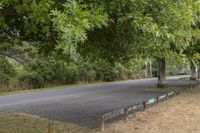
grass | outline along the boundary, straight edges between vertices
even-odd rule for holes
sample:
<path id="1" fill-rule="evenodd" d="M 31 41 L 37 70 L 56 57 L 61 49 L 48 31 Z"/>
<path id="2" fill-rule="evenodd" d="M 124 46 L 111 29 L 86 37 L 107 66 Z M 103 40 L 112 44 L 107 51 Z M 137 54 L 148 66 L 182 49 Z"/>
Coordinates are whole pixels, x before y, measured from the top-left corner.
<path id="1" fill-rule="evenodd" d="M 174 88 L 161 88 L 154 87 L 150 88 L 146 88 L 140 90 L 142 91 L 151 92 L 158 92 L 165 93 L 173 91 L 174 91 L 178 90 Z"/>
<path id="2" fill-rule="evenodd" d="M 91 130 L 89 129 L 83 128 L 73 124 L 67 123 L 56 122 L 50 121 L 46 119 L 41 118 L 34 116 L 23 114 L 8 114 L 10 115 L 6 115 L 0 116 L 0 133 L 91 133 Z"/>
<path id="3" fill-rule="evenodd" d="M 127 81 L 125 80 L 116 80 L 118 81 L 107 82 L 101 81 L 89 83 L 82 83 L 67 85 L 56 86 L 43 88 L 34 89 L 20 90 L 21 89 L 14 91 L 10 91 L 0 92 L 0 96 L 10 95 L 17 94 L 28 93 L 39 92 L 51 90 L 67 89 L 68 88 L 76 88 L 81 87 L 92 86 L 104 84 L 111 84 L 113 83 Z"/>
<path id="4" fill-rule="evenodd" d="M 128 121 L 124 122 L 125 121 L 120 121 L 110 125 L 106 128 L 104 133 L 170 133 L 189 133 L 193 132 L 195 133 L 199 133 L 200 129 L 199 120 L 200 122 L 200 112 L 199 114 L 200 106 L 200 87 L 195 87 L 197 88 L 190 89 L 186 89 L 182 94 L 171 99 L 166 102 L 164 102 L 160 103 L 152 108 L 150 108 L 146 111 L 137 113 L 134 117 L 129 118 Z"/>
<path id="5" fill-rule="evenodd" d="M 28 93 L 39 92 L 50 90 L 56 90 L 70 88 L 74 88 L 81 87 L 90 86 L 103 84 L 107 84 L 117 82 L 122 82 L 120 81 L 104 82 L 100 81 L 99 82 L 87 83 L 81 83 L 69 85 L 65 85 L 50 87 L 35 89 L 30 89 L 24 90 L 18 89 L 20 90 L 12 91 L 0 92 L 0 96 L 2 96 L 16 94 Z M 161 92 L 165 91 L 163 92 L 168 92 L 168 90 L 175 90 L 172 88 L 168 89 L 170 88 L 165 89 L 161 88 L 162 89 L 158 88 L 146 88 L 148 89 L 143 89 L 143 91 L 156 91 Z M 179 75 L 182 76 L 187 76 L 185 75 Z M 122 81 L 124 81 L 123 79 Z"/>
<path id="6" fill-rule="evenodd" d="M 2 96 L 16 94 L 28 93 L 39 92 L 50 90 L 56 90 L 70 88 L 75 88 L 82 87 L 91 86 L 103 84 L 108 84 L 112 82 L 95 82 L 93 83 L 83 83 L 68 85 L 55 86 L 51 87 L 44 88 L 34 89 L 20 90 L 5 92 L 0 92 L 0 96 Z"/>

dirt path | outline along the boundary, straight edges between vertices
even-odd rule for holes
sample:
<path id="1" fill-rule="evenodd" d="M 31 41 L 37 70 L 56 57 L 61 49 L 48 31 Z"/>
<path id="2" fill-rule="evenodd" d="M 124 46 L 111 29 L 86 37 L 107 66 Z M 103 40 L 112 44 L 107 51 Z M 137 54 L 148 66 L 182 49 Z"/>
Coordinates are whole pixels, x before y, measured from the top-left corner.
<path id="1" fill-rule="evenodd" d="M 163 103 L 160 103 L 159 105 L 149 109 L 147 111 L 139 113 L 134 117 L 130 118 L 127 122 L 121 121 L 110 126 L 106 128 L 105 133 L 200 133 L 200 94 L 199 92 L 195 94 L 191 93 L 183 94 L 168 101 Z"/>

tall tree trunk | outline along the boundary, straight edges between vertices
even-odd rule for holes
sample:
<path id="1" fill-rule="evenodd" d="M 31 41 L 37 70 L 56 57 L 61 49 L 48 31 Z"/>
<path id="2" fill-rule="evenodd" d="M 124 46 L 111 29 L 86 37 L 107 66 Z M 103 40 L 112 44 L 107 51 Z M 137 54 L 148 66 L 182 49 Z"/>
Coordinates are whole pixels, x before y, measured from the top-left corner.
<path id="1" fill-rule="evenodd" d="M 197 73 L 196 68 L 193 62 L 191 60 L 191 66 L 190 64 L 191 70 L 191 78 L 189 79 L 193 80 L 196 80 L 197 76 Z"/>
<path id="2" fill-rule="evenodd" d="M 161 87 L 162 88 L 166 86 L 166 67 L 165 58 L 157 58 L 158 64 L 158 87 Z"/>
<path id="3" fill-rule="evenodd" d="M 198 80 L 200 77 L 200 68 L 198 68 Z"/>

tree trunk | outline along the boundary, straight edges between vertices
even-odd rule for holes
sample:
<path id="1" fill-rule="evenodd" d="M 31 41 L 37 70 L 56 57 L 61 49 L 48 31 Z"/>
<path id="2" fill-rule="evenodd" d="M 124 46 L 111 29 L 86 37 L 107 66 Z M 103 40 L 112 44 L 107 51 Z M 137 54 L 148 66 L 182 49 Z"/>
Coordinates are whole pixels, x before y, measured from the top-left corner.
<path id="1" fill-rule="evenodd" d="M 164 88 L 166 85 L 166 67 L 165 58 L 157 58 L 158 64 L 158 87 L 160 88 Z"/>
<path id="2" fill-rule="evenodd" d="M 196 80 L 197 78 L 197 73 L 196 68 L 193 62 L 191 62 L 191 67 L 190 65 L 191 69 L 191 78 L 189 79 L 193 80 Z"/>

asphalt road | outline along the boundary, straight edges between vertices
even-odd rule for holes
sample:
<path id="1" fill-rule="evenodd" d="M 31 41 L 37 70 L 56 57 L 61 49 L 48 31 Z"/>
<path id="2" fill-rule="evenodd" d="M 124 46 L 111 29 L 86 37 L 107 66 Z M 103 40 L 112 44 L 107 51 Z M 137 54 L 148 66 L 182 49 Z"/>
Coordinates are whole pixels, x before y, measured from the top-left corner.
<path id="1" fill-rule="evenodd" d="M 141 102 L 149 98 L 158 96 L 162 94 L 162 93 L 147 91 L 143 91 L 143 88 L 147 88 L 155 87 L 157 80 L 155 79 L 144 79 L 140 80 L 132 80 L 117 82 L 101 84 L 89 86 L 73 88 L 69 88 L 57 90 L 51 90 L 40 92 L 31 93 L 23 94 L 18 94 L 6 96 L 0 96 L 0 114 L 15 113 L 25 113 L 35 115 L 53 120 L 74 123 L 79 125 L 94 128 L 97 124 L 97 118 L 99 115 L 110 111 L 116 109 Z M 172 77 L 167 80 L 168 86 L 181 87 L 186 87 L 189 85 L 189 81 L 178 80 L 176 79 L 180 77 Z"/>

